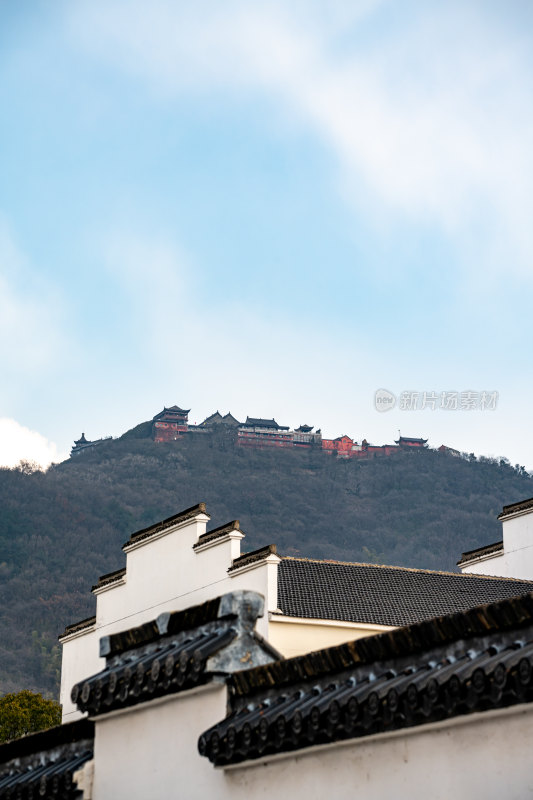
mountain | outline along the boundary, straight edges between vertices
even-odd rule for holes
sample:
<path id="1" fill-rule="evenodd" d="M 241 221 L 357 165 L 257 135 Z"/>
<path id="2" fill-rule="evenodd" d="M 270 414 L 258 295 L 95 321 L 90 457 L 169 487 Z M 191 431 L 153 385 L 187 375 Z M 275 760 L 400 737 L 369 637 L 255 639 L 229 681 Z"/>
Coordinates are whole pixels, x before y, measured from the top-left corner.
<path id="1" fill-rule="evenodd" d="M 0 469 L 0 570 L 2 619 L 0 625 L 0 693 L 25 688 L 56 694 L 61 656 L 56 636 L 70 623 L 95 613 L 90 589 L 100 575 L 125 565 L 120 548 L 130 533 L 204 499 L 212 516 L 212 527 L 238 517 L 246 534 L 244 551 L 275 541 L 281 554 L 352 561 L 365 561 L 448 570 L 453 569 L 461 552 L 502 538 L 496 517 L 503 505 L 533 495 L 533 478 L 502 460 L 459 458 L 432 450 L 395 453 L 386 458 L 342 460 L 320 450 L 250 449 L 236 446 L 231 430 L 219 431 L 210 436 L 189 436 L 172 443 L 154 443 L 149 437 L 150 424 L 144 423 L 118 439 L 106 441 L 43 473 L 25 466 L 15 469 Z"/>

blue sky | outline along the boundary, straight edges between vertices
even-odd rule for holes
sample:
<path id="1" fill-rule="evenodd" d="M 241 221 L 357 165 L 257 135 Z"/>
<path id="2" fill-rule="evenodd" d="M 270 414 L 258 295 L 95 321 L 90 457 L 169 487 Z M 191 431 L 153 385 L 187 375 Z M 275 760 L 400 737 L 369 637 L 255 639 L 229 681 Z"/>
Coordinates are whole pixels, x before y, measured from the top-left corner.
<path id="1" fill-rule="evenodd" d="M 176 0 L 79 0 L 75 3 L 20 1 L 0 9 L 0 273 L 0 464 L 31 456 L 42 461 L 61 457 L 83 430 L 89 438 L 119 434 L 170 404 L 192 407 L 191 420 L 199 422 L 213 410 L 277 418 L 286 425 L 314 424 L 330 437 L 345 433 L 377 443 L 391 442 L 400 432 L 480 454 L 503 456 L 533 469 L 533 435 L 529 421 L 533 384 L 530 372 L 533 265 L 533 119 L 532 6 L 526 2 L 401 2 L 395 0 L 187 3 Z M 374 392 L 381 387 L 393 392 L 498 391 L 496 410 L 396 410 L 379 414 L 374 407 Z"/>

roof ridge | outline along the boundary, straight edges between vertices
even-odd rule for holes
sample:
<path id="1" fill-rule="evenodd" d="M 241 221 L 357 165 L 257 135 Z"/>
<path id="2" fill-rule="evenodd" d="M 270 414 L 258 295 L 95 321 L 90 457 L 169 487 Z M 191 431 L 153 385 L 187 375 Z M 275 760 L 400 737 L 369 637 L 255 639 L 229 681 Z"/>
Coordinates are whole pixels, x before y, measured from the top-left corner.
<path id="1" fill-rule="evenodd" d="M 298 561 L 310 563 L 329 564 L 365 567 L 381 569 L 386 569 L 435 575 L 445 575 L 463 578 L 485 579 L 507 581 L 513 581 L 522 584 L 531 584 L 532 580 L 514 578 L 503 576 L 456 572 L 440 570 L 433 570 L 421 568 L 416 568 L 385 564 L 377 564 L 366 562 L 354 562 L 342 561 L 331 559 L 316 559 L 303 557 L 287 556 L 279 556 L 284 561 Z"/>
<path id="2" fill-rule="evenodd" d="M 208 517 L 210 517 L 206 510 L 206 506 L 205 502 L 200 502 L 171 516 L 150 525 L 131 534 L 127 542 L 123 546 L 122 550 L 129 546 L 145 539 L 150 538 L 154 535 L 174 525 L 191 519 L 200 514 L 204 514 Z"/>

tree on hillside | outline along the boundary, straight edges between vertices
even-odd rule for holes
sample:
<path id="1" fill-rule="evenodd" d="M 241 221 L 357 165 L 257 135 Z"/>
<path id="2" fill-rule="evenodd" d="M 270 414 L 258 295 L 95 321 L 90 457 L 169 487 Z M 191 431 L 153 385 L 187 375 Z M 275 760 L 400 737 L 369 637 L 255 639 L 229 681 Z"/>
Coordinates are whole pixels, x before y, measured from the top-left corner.
<path id="1" fill-rule="evenodd" d="M 61 724 L 61 705 L 55 701 L 43 698 L 41 694 L 34 693 L 28 690 L 24 690 L 17 693 L 6 694 L 0 698 L 0 743 L 31 733 L 46 729 Z"/>

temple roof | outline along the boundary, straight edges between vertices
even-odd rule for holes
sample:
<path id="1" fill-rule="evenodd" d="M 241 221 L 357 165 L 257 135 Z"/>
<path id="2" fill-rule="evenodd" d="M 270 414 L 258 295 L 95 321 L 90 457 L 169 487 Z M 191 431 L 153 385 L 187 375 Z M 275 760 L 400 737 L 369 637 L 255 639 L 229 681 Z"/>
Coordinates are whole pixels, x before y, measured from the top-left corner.
<path id="1" fill-rule="evenodd" d="M 201 424 L 202 426 L 206 426 L 214 424 L 219 424 L 232 425 L 237 426 L 242 424 L 229 412 L 223 416 L 217 411 L 205 419 Z"/>
<path id="2" fill-rule="evenodd" d="M 306 424 L 304 424 L 299 426 L 296 430 L 296 432 L 308 433 L 312 431 L 314 426 L 310 426 Z"/>
<path id="3" fill-rule="evenodd" d="M 219 413 L 218 409 L 217 411 L 206 418 L 201 424 L 202 425 L 207 425 L 216 423 L 221 421 L 223 416 Z"/>
<path id="4" fill-rule="evenodd" d="M 160 418 L 167 414 L 173 415 L 177 415 L 181 416 L 186 415 L 190 412 L 190 409 L 186 410 L 187 409 L 182 409 L 176 405 L 175 405 L 168 408 L 166 407 L 160 412 L 153 417 L 153 421 Z"/>
<path id="5" fill-rule="evenodd" d="M 395 440 L 395 443 L 399 445 L 404 444 L 412 443 L 421 444 L 426 444 L 428 440 L 422 438 L 406 437 L 400 436 L 398 440 Z"/>
<path id="6" fill-rule="evenodd" d="M 268 428 L 280 430 L 287 430 L 290 428 L 287 426 L 282 426 L 277 423 L 274 419 L 254 418 L 247 416 L 246 422 L 243 423 L 243 427 L 251 427 Z"/>

